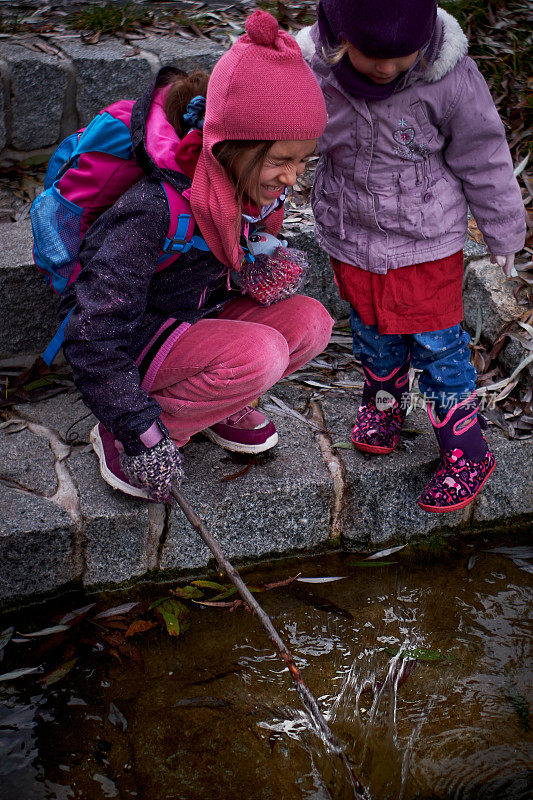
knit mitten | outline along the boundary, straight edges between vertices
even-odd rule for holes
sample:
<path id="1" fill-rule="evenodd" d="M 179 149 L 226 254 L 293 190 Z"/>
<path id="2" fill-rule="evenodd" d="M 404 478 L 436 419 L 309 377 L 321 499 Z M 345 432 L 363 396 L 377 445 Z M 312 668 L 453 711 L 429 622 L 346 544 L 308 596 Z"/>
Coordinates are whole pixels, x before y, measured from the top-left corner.
<path id="1" fill-rule="evenodd" d="M 303 252 L 294 248 L 288 248 L 279 246 L 271 255 L 258 254 L 252 263 L 245 263 L 239 274 L 239 278 L 243 292 L 263 306 L 267 306 L 291 296 L 297 292 L 304 283 L 308 267 L 307 255 Z"/>
<path id="2" fill-rule="evenodd" d="M 128 480 L 134 485 L 148 490 L 149 497 L 156 502 L 168 502 L 170 498 L 170 491 L 173 483 L 179 487 L 183 474 L 181 466 L 181 457 L 179 451 L 170 438 L 165 437 L 154 446 L 136 455 L 132 456 L 122 453 L 120 457 L 120 465 Z"/>

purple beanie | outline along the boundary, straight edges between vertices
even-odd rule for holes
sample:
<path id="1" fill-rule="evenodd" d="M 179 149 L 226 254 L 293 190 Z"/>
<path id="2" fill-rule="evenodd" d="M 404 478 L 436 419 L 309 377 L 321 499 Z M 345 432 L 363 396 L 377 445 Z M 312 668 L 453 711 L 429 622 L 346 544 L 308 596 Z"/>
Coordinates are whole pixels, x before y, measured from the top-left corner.
<path id="1" fill-rule="evenodd" d="M 377 58 L 400 58 L 411 54 L 423 48 L 431 38 L 436 20 L 436 0 L 320 0 L 318 11 L 318 19 L 321 39 L 329 42 L 334 46 L 340 44 L 343 38 L 367 56 Z"/>

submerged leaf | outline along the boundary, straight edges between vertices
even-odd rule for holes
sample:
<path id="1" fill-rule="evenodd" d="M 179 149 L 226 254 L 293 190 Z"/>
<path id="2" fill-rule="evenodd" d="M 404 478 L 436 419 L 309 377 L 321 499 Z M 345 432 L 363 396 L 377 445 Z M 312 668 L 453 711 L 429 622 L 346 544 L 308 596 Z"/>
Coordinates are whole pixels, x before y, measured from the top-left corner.
<path id="1" fill-rule="evenodd" d="M 315 593 L 306 591 L 295 586 L 293 586 L 293 593 L 298 599 L 315 608 L 322 611 L 335 614 L 339 616 L 345 617 L 350 619 L 354 618 L 352 613 L 346 609 L 340 607 L 334 603 L 327 599 L 315 594 Z"/>
<path id="2" fill-rule="evenodd" d="M 530 732 L 531 728 L 529 717 L 530 712 L 528 700 L 513 687 L 508 690 L 507 698 L 513 707 L 518 717 L 519 722 L 525 731 Z"/>
<path id="3" fill-rule="evenodd" d="M 211 598 L 212 601 L 218 601 L 223 600 L 234 595 L 237 591 L 236 587 L 232 586 L 231 587 Z M 250 591 L 254 591 L 249 587 L 248 587 Z"/>
<path id="4" fill-rule="evenodd" d="M 70 630 L 70 626 L 66 625 L 56 625 L 51 627 L 45 628 L 38 631 L 26 633 L 20 632 L 17 634 L 25 638 L 18 641 L 23 641 L 27 639 L 43 637 L 60 633 Z"/>
<path id="5" fill-rule="evenodd" d="M 77 623 L 97 604 L 93 602 L 87 605 L 67 613 L 59 620 L 58 624 L 63 625 Z"/>
<path id="6" fill-rule="evenodd" d="M 76 658 L 72 658 L 64 663 L 54 670 L 43 677 L 42 681 L 46 686 L 50 686 L 56 683 L 66 676 L 72 669 L 76 663 L 78 659 Z"/>
<path id="7" fill-rule="evenodd" d="M 167 632 L 172 636 L 179 636 L 185 629 L 184 622 L 186 618 L 190 613 L 186 606 L 178 600 L 174 598 L 166 598 L 156 606 L 156 611 L 162 616 L 166 626 Z"/>
<path id="8" fill-rule="evenodd" d="M 122 731 L 126 731 L 128 726 L 127 720 L 123 714 L 113 702 L 110 702 L 108 718 L 111 723 L 116 727 L 121 729 Z"/>
<path id="9" fill-rule="evenodd" d="M 30 668 L 23 668 L 19 669 L 0 675 L 0 681 L 4 681 L 13 680 L 22 676 L 37 672 L 41 668 L 37 667 L 32 667 Z"/>
<path id="10" fill-rule="evenodd" d="M 3 650 L 12 638 L 14 633 L 14 628 L 15 627 L 11 626 L 0 633 L 0 652 Z"/>
<path id="11" fill-rule="evenodd" d="M 215 601 L 197 600 L 193 600 L 193 602 L 199 605 L 208 606 L 223 608 L 232 608 L 234 604 L 234 601 Z"/>
<path id="12" fill-rule="evenodd" d="M 349 576 L 328 576 L 324 577 L 308 577 L 310 578 L 301 577 L 295 579 L 299 582 L 303 583 L 318 584 L 334 582 L 340 580 L 347 578 Z"/>
<path id="13" fill-rule="evenodd" d="M 202 588 L 210 588 L 219 591 L 225 591 L 228 587 L 216 582 L 205 580 L 195 580 L 190 583 L 194 586 Z"/>
<path id="14" fill-rule="evenodd" d="M 364 567 L 378 567 L 391 565 L 398 563 L 391 561 L 372 561 L 364 560 L 362 561 L 350 560 L 345 563 L 349 566 Z"/>
<path id="15" fill-rule="evenodd" d="M 369 556 L 365 560 L 369 561 L 381 558 L 392 554 L 398 552 L 403 549 L 407 546 L 405 543 L 404 545 L 396 546 L 379 551 Z"/>
<path id="16" fill-rule="evenodd" d="M 527 560 L 516 558 L 511 559 L 515 565 L 529 574 L 533 574 L 533 565 L 526 561 Z"/>
<path id="17" fill-rule="evenodd" d="M 129 627 L 126 631 L 125 636 L 130 637 L 134 635 L 144 633 L 149 630 L 153 628 L 158 626 L 158 623 L 152 621 L 139 619 L 134 621 Z"/>
<path id="18" fill-rule="evenodd" d="M 127 613 L 140 603 L 136 602 L 131 602 L 107 609 L 94 616 L 94 619 L 103 619 Z"/>
<path id="19" fill-rule="evenodd" d="M 212 708 L 210 709 L 227 708 L 233 705 L 228 701 L 221 698 L 206 696 L 198 696 L 200 697 L 183 698 L 173 703 L 171 707 L 174 708 L 190 708 L 194 709 L 203 708 Z"/>
<path id="20" fill-rule="evenodd" d="M 494 553 L 510 556 L 512 558 L 533 559 L 533 546 L 527 545 L 522 546 L 514 546 L 504 547 L 506 546 L 492 548 L 485 551 L 485 552 Z"/>
<path id="21" fill-rule="evenodd" d="M 439 651 L 421 647 L 404 650 L 398 648 L 386 648 L 386 652 L 404 659 L 414 659 L 420 661 L 448 661 L 452 660 L 452 657 Z"/>

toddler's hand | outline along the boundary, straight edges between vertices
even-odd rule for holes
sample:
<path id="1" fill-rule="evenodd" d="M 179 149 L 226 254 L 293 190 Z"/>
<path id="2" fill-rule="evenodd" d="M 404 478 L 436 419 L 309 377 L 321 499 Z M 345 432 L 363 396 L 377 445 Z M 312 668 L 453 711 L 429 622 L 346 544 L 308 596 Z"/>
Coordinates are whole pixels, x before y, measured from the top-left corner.
<path id="1" fill-rule="evenodd" d="M 129 481 L 134 485 L 148 490 L 149 497 L 156 502 L 169 502 L 171 498 L 170 493 L 173 484 L 179 487 L 183 474 L 181 466 L 181 457 L 179 451 L 170 438 L 164 437 L 154 446 L 132 457 L 123 452 L 120 457 L 120 465 Z"/>
<path id="2" fill-rule="evenodd" d="M 501 267 L 506 277 L 516 276 L 517 274 L 516 270 L 514 267 L 514 263 L 515 257 L 513 253 L 508 255 L 491 255 L 491 262 L 496 264 Z"/>
<path id="3" fill-rule="evenodd" d="M 272 255 L 257 255 L 253 263 L 245 263 L 239 274 L 240 283 L 243 291 L 261 305 L 266 306 L 291 296 L 297 292 L 304 282 L 307 273 L 308 263 L 306 254 L 302 251 L 293 248 L 277 247 Z"/>

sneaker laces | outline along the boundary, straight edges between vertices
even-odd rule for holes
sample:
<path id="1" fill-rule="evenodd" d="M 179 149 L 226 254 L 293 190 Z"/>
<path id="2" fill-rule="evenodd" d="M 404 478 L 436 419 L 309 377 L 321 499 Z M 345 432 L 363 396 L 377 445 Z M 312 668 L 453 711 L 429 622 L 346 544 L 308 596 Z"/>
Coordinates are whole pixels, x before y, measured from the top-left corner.
<path id="1" fill-rule="evenodd" d="M 254 412 L 261 417 L 261 421 L 250 429 L 256 430 L 266 426 L 269 421 L 259 410 L 247 404 L 244 408 L 222 421 L 227 425 L 236 426 L 248 417 Z"/>

